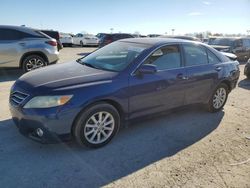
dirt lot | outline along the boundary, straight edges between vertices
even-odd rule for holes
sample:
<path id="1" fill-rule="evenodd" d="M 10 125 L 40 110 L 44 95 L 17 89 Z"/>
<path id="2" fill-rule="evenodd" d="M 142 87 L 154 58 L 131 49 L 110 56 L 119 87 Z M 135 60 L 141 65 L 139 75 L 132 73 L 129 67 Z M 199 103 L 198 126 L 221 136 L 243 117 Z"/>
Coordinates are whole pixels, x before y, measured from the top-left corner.
<path id="1" fill-rule="evenodd" d="M 242 73 L 244 65 L 241 65 L 241 75 L 238 86 L 230 95 L 227 104 L 222 112 L 211 114 L 197 107 L 179 110 L 157 118 L 137 123 L 132 123 L 128 126 L 123 128 L 114 140 L 106 147 L 95 150 L 80 148 L 73 142 L 50 145 L 41 145 L 25 138 L 19 134 L 11 119 L 8 108 L 8 98 L 10 87 L 22 72 L 15 70 L 0 70 L 0 187 L 98 187 L 102 186 L 113 187 L 246 187 L 250 187 L 250 92 L 250 81 L 245 79 Z M 76 59 L 83 53 L 94 50 L 93 48 L 64 48 L 61 52 L 61 58 L 59 63 Z"/>

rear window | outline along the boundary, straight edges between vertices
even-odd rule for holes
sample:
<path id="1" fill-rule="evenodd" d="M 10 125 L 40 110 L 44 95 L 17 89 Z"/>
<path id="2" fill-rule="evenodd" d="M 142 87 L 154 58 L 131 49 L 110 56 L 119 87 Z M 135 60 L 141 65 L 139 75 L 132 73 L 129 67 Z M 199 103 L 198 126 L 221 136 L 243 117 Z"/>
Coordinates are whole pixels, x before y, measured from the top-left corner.
<path id="1" fill-rule="evenodd" d="M 38 30 L 34 30 L 34 32 L 40 36 L 50 39 L 51 37 L 44 33 Z"/>
<path id="2" fill-rule="evenodd" d="M 59 33 L 55 31 L 51 31 L 41 30 L 42 33 L 46 34 L 46 35 L 58 40 L 59 38 Z"/>

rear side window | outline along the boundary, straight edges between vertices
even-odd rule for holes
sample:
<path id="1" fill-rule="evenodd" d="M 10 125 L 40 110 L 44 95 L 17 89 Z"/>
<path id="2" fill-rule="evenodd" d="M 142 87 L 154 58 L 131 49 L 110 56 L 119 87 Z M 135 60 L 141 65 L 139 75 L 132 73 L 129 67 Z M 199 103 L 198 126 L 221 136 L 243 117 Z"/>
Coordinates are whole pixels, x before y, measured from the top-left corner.
<path id="1" fill-rule="evenodd" d="M 208 60 L 207 55 L 205 48 L 202 47 L 198 45 L 189 44 L 185 44 L 183 45 L 184 51 L 184 53 L 186 65 L 187 66 L 201 65 L 208 64 Z"/>
<path id="2" fill-rule="evenodd" d="M 145 63 L 148 64 L 152 64 L 156 66 L 158 70 L 164 70 L 177 68 L 181 67 L 181 56 L 180 51 L 178 45 L 170 45 L 161 48 L 157 50 L 147 59 Z"/>
<path id="3" fill-rule="evenodd" d="M 220 63 L 220 61 L 217 56 L 208 50 L 207 49 L 207 54 L 209 63 L 211 64 L 215 64 Z"/>
<path id="4" fill-rule="evenodd" d="M 23 38 L 22 33 L 22 32 L 12 29 L 0 29 L 0 40 L 19 40 Z"/>

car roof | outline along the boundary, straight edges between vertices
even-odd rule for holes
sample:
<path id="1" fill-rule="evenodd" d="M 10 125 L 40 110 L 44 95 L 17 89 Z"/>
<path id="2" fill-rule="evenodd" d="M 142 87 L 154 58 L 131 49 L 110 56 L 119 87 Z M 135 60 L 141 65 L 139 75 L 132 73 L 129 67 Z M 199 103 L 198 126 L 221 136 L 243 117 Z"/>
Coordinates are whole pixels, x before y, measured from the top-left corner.
<path id="1" fill-rule="evenodd" d="M 250 37 L 246 36 L 241 36 L 243 37 L 216 37 L 216 39 L 221 39 L 232 40 L 245 39 L 250 39 Z"/>
<path id="2" fill-rule="evenodd" d="M 38 31 L 38 29 L 33 28 L 24 26 L 20 26 L 6 25 L 0 25 L 0 29 L 12 29 L 17 30 L 22 32 L 33 33 L 33 35 L 35 31 Z"/>
<path id="3" fill-rule="evenodd" d="M 6 25 L 0 25 L 0 28 L 9 29 L 23 30 L 25 30 L 34 29 L 29 27 L 24 26 L 20 26 Z"/>
<path id="4" fill-rule="evenodd" d="M 109 35 L 130 35 L 133 36 L 131 34 L 127 33 L 104 33 L 102 34 Z"/>
<path id="5" fill-rule="evenodd" d="M 203 44 L 203 43 L 195 41 L 185 40 L 185 39 L 169 38 L 130 38 L 126 39 L 118 40 L 120 41 L 125 42 L 138 43 L 152 45 L 152 46 L 157 45 L 162 45 L 172 43 L 196 43 L 204 45 Z"/>

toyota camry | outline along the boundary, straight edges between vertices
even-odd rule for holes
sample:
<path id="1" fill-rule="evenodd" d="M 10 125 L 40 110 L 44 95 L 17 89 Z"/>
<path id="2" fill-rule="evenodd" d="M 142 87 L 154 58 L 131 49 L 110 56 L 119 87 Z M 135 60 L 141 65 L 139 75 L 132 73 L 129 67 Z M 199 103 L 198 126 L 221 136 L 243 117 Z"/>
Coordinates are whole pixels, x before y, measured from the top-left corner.
<path id="1" fill-rule="evenodd" d="M 97 148 L 105 145 L 116 135 L 122 123 L 135 118 L 141 118 L 185 105 L 196 104 L 202 104 L 211 112 L 216 112 L 221 110 L 225 104 L 229 93 L 236 86 L 239 76 L 239 65 L 237 61 L 232 61 L 225 56 L 208 45 L 197 42 L 178 39 L 160 38 L 145 38 L 137 39 L 124 39 L 110 44 L 84 57 L 73 62 L 59 64 L 36 70 L 25 74 L 17 80 L 11 89 L 9 101 L 11 114 L 15 123 L 22 134 L 39 142 L 48 143 L 58 139 L 74 138 L 81 145 Z"/>

